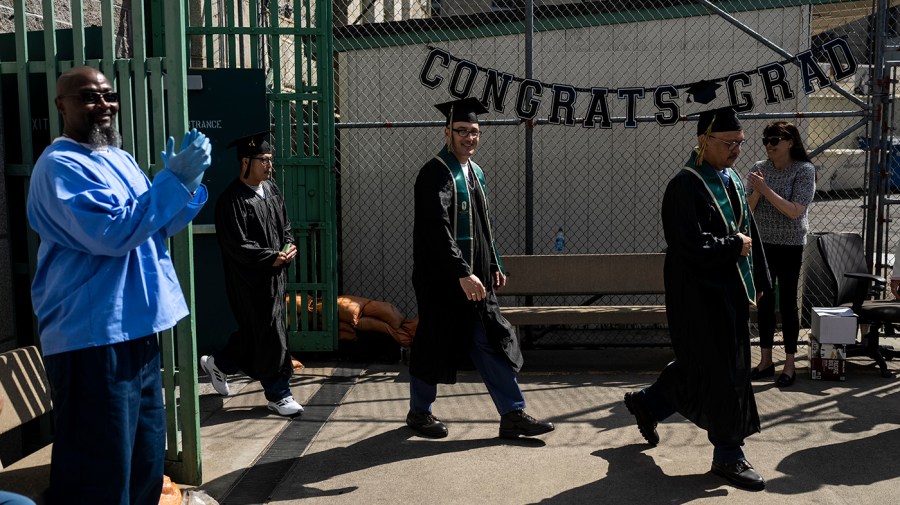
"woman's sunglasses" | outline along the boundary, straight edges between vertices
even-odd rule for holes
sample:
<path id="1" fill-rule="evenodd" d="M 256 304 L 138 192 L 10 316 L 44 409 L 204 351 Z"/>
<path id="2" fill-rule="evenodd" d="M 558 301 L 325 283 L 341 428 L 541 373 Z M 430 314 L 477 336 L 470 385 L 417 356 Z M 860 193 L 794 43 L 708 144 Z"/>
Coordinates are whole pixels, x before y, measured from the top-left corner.
<path id="1" fill-rule="evenodd" d="M 774 147 L 778 145 L 781 140 L 789 140 L 788 138 L 775 136 L 769 137 L 762 137 L 762 145 L 770 145 Z"/>

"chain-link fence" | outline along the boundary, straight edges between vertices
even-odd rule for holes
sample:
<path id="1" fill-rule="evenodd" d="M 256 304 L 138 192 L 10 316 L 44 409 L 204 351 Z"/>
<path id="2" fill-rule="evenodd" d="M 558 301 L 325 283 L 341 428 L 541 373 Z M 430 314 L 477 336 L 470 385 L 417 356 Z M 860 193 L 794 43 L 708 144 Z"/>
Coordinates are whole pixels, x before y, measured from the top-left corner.
<path id="1" fill-rule="evenodd" d="M 564 235 L 564 253 L 652 252 L 664 249 L 659 208 L 666 182 L 682 167 L 696 141 L 694 114 L 729 104 L 739 106 L 748 140 L 734 168 L 743 175 L 767 154 L 760 140 L 764 126 L 776 118 L 795 122 L 818 168 L 818 192 L 809 210 L 810 232 L 865 232 L 873 214 L 867 214 L 870 190 L 869 110 L 871 106 L 875 11 L 871 2 L 697 1 L 541 2 L 530 9 L 522 0 L 436 0 L 429 2 L 363 0 L 335 4 L 335 64 L 342 292 L 390 301 L 412 316 L 417 311 L 411 286 L 412 190 L 418 169 L 442 147 L 443 123 L 433 104 L 472 95 L 487 103 L 492 112 L 482 117 L 483 137 L 474 158 L 486 171 L 496 240 L 501 254 L 556 254 L 556 235 Z M 831 304 L 823 290 L 832 283 L 819 268 L 801 290 L 805 304 Z M 894 245 L 883 228 L 880 252 Z M 885 166 L 890 191 L 899 183 Z M 580 303 L 576 300 L 546 299 L 536 303 Z M 897 35 L 891 21 L 884 45 Z M 894 2 L 886 13 L 896 22 Z M 694 86 L 705 80 L 718 85 Z"/>

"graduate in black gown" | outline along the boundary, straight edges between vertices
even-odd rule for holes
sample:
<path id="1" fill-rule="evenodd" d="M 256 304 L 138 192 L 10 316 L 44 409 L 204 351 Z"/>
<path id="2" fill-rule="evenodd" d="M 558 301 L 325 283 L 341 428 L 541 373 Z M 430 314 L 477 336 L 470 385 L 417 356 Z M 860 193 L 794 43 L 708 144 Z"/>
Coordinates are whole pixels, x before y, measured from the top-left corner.
<path id="1" fill-rule="evenodd" d="M 201 358 L 201 367 L 209 374 L 215 390 L 224 396 L 230 394 L 226 375 L 240 371 L 261 382 L 270 410 L 284 416 L 299 415 L 304 408 L 293 399 L 288 383 L 293 373 L 292 361 L 287 347 L 285 301 L 288 267 L 297 255 L 290 221 L 279 189 L 273 180 L 273 163 L 272 146 L 267 140 L 270 132 L 264 131 L 235 140 L 228 147 L 236 147 L 240 174 L 223 192 L 217 201 L 215 214 L 216 232 L 223 258 L 226 289 L 230 306 L 238 325 L 223 350 Z"/>
<path id="2" fill-rule="evenodd" d="M 413 280 L 419 311 L 419 323 L 410 356 L 410 408 L 406 424 L 423 436 L 437 438 L 448 436 L 447 428 L 432 412 L 432 405 L 436 398 L 438 383 L 454 384 L 458 367 L 470 360 L 479 371 L 501 417 L 499 435 L 506 438 L 541 435 L 555 429 L 551 423 L 538 421 L 524 412 L 525 401 L 515 376 L 524 362 L 513 327 L 501 315 L 494 289 L 504 286 L 506 281 L 492 237 L 484 172 L 471 158 L 479 142 L 481 134 L 477 114 L 487 113 L 487 109 L 473 97 L 436 105 L 446 120 L 444 131 L 445 147 L 420 170 L 415 185 L 414 255 Z"/>
<path id="3" fill-rule="evenodd" d="M 660 442 L 655 425 L 677 411 L 705 431 L 714 446 L 712 471 L 738 486 L 755 490 L 764 489 L 765 481 L 747 461 L 741 448 L 746 437 L 761 430 L 750 379 L 749 308 L 770 282 L 765 260 L 740 179 L 732 169 L 745 137 L 736 114 L 731 107 L 701 113 L 698 124 L 698 145 L 681 171 L 669 182 L 663 198 L 662 219 L 667 246 L 664 270 L 667 318 L 675 359 L 666 367 L 651 387 L 625 395 L 627 409 L 635 416 L 642 435 L 652 446 Z"/>

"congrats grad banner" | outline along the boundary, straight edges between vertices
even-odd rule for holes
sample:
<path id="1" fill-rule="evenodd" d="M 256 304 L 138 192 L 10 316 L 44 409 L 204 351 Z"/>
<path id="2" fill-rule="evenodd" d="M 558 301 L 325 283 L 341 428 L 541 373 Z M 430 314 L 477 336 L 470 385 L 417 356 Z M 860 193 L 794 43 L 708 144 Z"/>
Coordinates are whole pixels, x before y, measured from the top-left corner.
<path id="1" fill-rule="evenodd" d="M 543 109 L 549 123 L 573 126 L 580 123 L 583 128 L 612 128 L 611 101 L 615 100 L 625 109 L 624 127 L 637 128 L 637 111 L 641 101 L 652 100 L 656 124 L 663 126 L 675 125 L 683 118 L 679 100 L 683 89 L 689 101 L 706 104 L 715 99 L 717 89 L 724 85 L 730 105 L 740 114 L 754 110 L 756 98 L 748 89 L 757 84 L 761 85 L 765 103 L 771 105 L 795 98 L 795 91 L 791 86 L 786 65 L 795 65 L 804 94 L 809 95 L 817 90 L 854 75 L 858 67 L 848 43 L 839 37 L 824 44 L 817 56 L 810 49 L 788 59 L 769 63 L 722 77 L 682 84 L 663 84 L 652 87 L 628 87 L 612 88 L 600 86 L 585 88 L 563 83 L 550 83 L 524 78 L 457 57 L 445 50 L 430 46 L 419 76 L 420 84 L 433 89 L 445 84 L 449 95 L 459 99 L 470 97 L 473 91 L 484 105 L 496 112 L 505 113 L 508 98 L 514 95 L 514 114 L 523 120 L 533 121 Z M 826 71 L 817 61 L 824 56 L 830 64 L 830 71 Z M 474 89 L 477 82 L 483 83 L 480 90 Z"/>

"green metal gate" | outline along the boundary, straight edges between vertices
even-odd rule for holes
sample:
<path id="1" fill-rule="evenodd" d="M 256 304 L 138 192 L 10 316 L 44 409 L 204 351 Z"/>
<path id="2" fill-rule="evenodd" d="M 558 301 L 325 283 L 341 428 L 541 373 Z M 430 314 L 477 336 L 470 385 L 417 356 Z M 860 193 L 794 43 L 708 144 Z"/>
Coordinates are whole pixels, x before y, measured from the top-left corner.
<path id="1" fill-rule="evenodd" d="M 3 30 L 14 42 L 14 58 L 4 51 L 0 57 L 0 100 L 4 103 L 7 191 L 12 197 L 6 210 L 10 220 L 15 311 L 19 344 L 39 343 L 27 293 L 35 270 L 38 237 L 28 229 L 23 211 L 34 161 L 46 145 L 61 132 L 61 121 L 54 104 L 58 74 L 74 66 L 89 65 L 102 71 L 122 96 L 118 121 L 124 149 L 132 154 L 150 178 L 162 168 L 158 154 L 169 134 L 180 137 L 187 127 L 185 8 L 182 1 L 129 2 L 124 9 L 112 0 L 101 0 L 99 11 L 79 0 L 69 2 L 46 0 L 39 2 L 14 1 L 12 24 Z M 194 341 L 192 236 L 189 228 L 171 240 L 170 251 L 192 314 L 178 323 L 175 329 L 161 334 L 167 425 L 166 473 L 179 482 L 199 485 L 201 477 L 196 357 Z M 152 36 L 145 31 L 145 26 L 153 26 Z"/>
<path id="2" fill-rule="evenodd" d="M 189 25 L 186 30 L 189 40 L 192 67 L 219 68 L 252 68 L 266 71 L 267 95 L 276 152 L 277 181 L 284 194 L 298 247 L 298 260 L 291 265 L 289 289 L 289 346 L 292 351 L 332 351 L 337 349 L 337 316 L 336 179 L 334 171 L 334 109 L 333 88 L 331 3 L 308 0 L 273 2 L 266 0 L 190 0 Z M 235 106 L 240 106 L 240 90 L 235 90 Z"/>
<path id="3" fill-rule="evenodd" d="M 60 73 L 76 65 L 90 65 L 103 71 L 122 95 L 119 123 L 124 149 L 132 153 L 151 178 L 161 167 L 157 156 L 168 134 L 179 136 L 187 127 L 187 57 L 195 68 L 262 68 L 267 75 L 269 112 L 275 139 L 278 176 L 295 230 L 300 257 L 291 268 L 290 297 L 290 347 L 292 351 L 331 351 L 337 349 L 336 286 L 336 249 L 333 82 L 330 2 L 295 1 L 278 5 L 264 0 L 237 1 L 233 0 L 155 0 L 118 3 L 111 0 L 101 0 L 99 9 L 86 9 L 84 0 L 47 0 L 37 1 L 15 0 L 11 25 L 4 27 L 14 51 L 0 52 L 0 103 L 12 104 L 19 110 L 5 110 L 6 148 L 5 165 L 10 201 L 6 213 L 10 220 L 14 291 L 20 301 L 15 310 L 20 345 L 38 341 L 27 293 L 34 272 L 38 238 L 26 227 L 24 205 L 34 161 L 46 145 L 60 133 L 61 122 L 54 105 L 56 79 Z M 202 480 L 199 429 L 192 228 L 172 239 L 171 254 L 192 313 L 173 330 L 162 335 L 165 399 L 167 407 L 167 473 L 181 483 L 200 484 Z M 21 145 L 21 153 L 9 148 Z M 151 129 L 157 123 L 166 128 Z"/>

